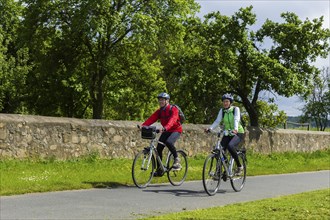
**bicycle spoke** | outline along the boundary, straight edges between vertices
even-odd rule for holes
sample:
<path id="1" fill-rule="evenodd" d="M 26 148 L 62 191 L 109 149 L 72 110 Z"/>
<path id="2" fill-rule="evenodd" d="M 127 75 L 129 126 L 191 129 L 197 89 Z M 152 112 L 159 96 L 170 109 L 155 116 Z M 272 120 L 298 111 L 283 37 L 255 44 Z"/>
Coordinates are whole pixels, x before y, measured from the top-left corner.
<path id="1" fill-rule="evenodd" d="M 155 167 L 155 161 L 153 155 L 151 158 L 150 157 L 150 153 L 142 151 L 138 153 L 134 159 L 132 167 L 132 175 L 133 181 L 136 186 L 140 188 L 145 188 L 151 181 L 153 176 L 153 172 Z"/>
<path id="2" fill-rule="evenodd" d="M 231 184 L 233 189 L 237 192 L 241 191 L 244 186 L 246 178 L 246 165 L 244 157 L 241 152 L 240 154 L 239 152 L 238 157 L 239 159 L 242 166 L 243 166 L 243 170 L 240 175 L 236 175 L 235 172 L 236 168 L 237 170 L 237 165 L 235 161 L 233 165 L 232 168 L 232 173 L 233 175 L 231 179 Z"/>
<path id="3" fill-rule="evenodd" d="M 214 154 L 210 154 L 205 160 L 203 168 L 203 185 L 206 192 L 209 196 L 215 195 L 220 185 L 221 178 L 220 178 L 222 173 L 221 170 L 221 163 L 219 164 L 220 166 L 217 166 L 217 160 Z"/>
<path id="4" fill-rule="evenodd" d="M 174 160 L 172 155 L 170 156 L 169 165 L 170 169 L 167 173 L 168 179 L 172 185 L 177 186 L 181 185 L 184 181 L 187 175 L 188 167 L 188 163 L 186 155 L 182 150 L 177 150 L 178 157 L 180 158 L 181 168 L 180 170 L 175 170 L 170 167 L 173 165 Z"/>

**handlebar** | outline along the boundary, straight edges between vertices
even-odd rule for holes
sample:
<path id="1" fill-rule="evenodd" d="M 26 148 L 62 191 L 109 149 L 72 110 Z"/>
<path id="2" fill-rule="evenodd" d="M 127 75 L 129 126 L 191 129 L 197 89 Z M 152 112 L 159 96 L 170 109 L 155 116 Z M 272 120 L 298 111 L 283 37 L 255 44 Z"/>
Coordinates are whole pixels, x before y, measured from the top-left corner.
<path id="1" fill-rule="evenodd" d="M 138 125 L 137 124 L 137 128 L 141 130 L 142 127 L 146 127 L 148 126 L 144 126 L 140 127 L 142 126 Z M 155 131 L 156 133 L 160 133 L 161 130 L 160 129 L 156 129 Z"/>
<path id="2" fill-rule="evenodd" d="M 226 135 L 231 135 L 235 136 L 237 134 L 233 133 L 233 130 L 228 130 L 220 129 L 220 131 L 210 130 L 211 129 L 206 129 L 205 132 L 208 133 L 216 133 L 219 137 L 223 132 L 225 136 Z"/>

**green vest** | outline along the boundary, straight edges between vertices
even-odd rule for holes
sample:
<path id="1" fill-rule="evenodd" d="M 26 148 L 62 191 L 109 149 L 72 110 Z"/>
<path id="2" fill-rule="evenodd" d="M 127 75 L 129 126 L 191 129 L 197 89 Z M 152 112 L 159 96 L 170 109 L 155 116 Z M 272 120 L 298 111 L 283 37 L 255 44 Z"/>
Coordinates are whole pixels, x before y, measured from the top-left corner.
<path id="1" fill-rule="evenodd" d="M 234 116 L 233 111 L 234 107 L 232 106 L 228 109 L 223 109 L 224 112 L 222 121 L 223 121 L 225 131 L 226 130 L 234 130 Z M 238 131 L 238 133 L 244 133 L 244 129 L 239 120 Z"/>

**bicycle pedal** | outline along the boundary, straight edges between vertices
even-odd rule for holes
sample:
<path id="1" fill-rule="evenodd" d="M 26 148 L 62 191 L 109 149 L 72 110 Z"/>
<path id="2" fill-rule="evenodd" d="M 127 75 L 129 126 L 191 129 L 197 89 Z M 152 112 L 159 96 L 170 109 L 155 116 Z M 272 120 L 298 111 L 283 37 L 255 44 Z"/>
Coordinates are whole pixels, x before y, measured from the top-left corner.
<path id="1" fill-rule="evenodd" d="M 153 173 L 153 177 L 161 177 L 165 174 L 162 172 L 157 172 L 157 171 Z"/>

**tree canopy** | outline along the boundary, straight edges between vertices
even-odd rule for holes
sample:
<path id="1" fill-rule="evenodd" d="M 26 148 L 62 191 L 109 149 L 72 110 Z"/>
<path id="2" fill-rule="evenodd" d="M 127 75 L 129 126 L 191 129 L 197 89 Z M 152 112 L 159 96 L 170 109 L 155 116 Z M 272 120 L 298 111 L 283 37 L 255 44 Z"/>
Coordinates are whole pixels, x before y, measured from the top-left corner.
<path id="1" fill-rule="evenodd" d="M 20 19 L 22 8 L 20 4 L 13 0 L 1 0 L 0 3 L 0 112 L 5 113 L 18 113 L 24 109 L 23 101 L 25 92 L 25 83 L 26 77 L 31 68 L 28 62 L 28 55 L 27 48 L 19 46 L 18 31 L 20 27 Z"/>
<path id="2" fill-rule="evenodd" d="M 275 126 L 285 120 L 285 113 L 281 112 L 271 100 L 261 100 L 260 94 L 266 91 L 289 97 L 293 95 L 308 97 L 312 90 L 314 81 L 321 72 L 311 63 L 319 57 L 328 57 L 330 33 L 329 29 L 322 28 L 323 18 L 302 21 L 294 13 L 286 12 L 281 15 L 284 21 L 280 23 L 267 20 L 258 31 L 252 31 L 251 26 L 255 24 L 257 15 L 253 13 L 253 7 L 242 8 L 232 16 L 225 16 L 218 12 L 209 13 L 203 20 L 195 16 L 200 6 L 192 0 L 103 0 L 99 1 L 85 0 L 48 1 L 36 0 L 1 0 L 0 5 L 0 65 L 0 112 L 6 112 L 84 118 L 126 120 L 143 120 L 157 108 L 156 95 L 163 91 L 169 92 L 174 102 L 180 105 L 190 123 L 209 123 L 213 121 L 221 106 L 221 95 L 227 91 L 235 96 L 235 105 L 242 107 L 243 112 L 248 115 L 252 126 Z"/>
<path id="3" fill-rule="evenodd" d="M 308 96 L 306 105 L 303 108 L 303 114 L 301 119 L 303 123 L 304 122 L 315 123 L 318 130 L 323 131 L 325 130 L 327 126 L 330 126 L 329 122 L 330 120 L 330 71 L 329 67 L 327 68 L 323 68 L 320 75 L 313 83 L 313 88 L 312 93 Z"/>
<path id="4" fill-rule="evenodd" d="M 226 92 L 234 94 L 238 103 L 242 103 L 250 118 L 251 126 L 259 126 L 259 119 L 262 115 L 262 110 L 258 102 L 260 98 L 260 93 L 265 91 L 274 92 L 290 98 L 293 94 L 306 96 L 310 93 L 313 80 L 319 73 L 318 69 L 311 64 L 318 57 L 326 57 L 329 52 L 329 29 L 322 29 L 323 17 L 310 21 L 301 21 L 294 13 L 282 13 L 283 23 L 277 23 L 267 20 L 259 30 L 255 32 L 248 28 L 256 22 L 256 15 L 252 13 L 252 7 L 241 9 L 231 17 L 225 16 L 218 12 L 207 14 L 203 22 L 199 23 L 197 29 L 195 24 L 190 26 L 191 31 L 196 31 L 197 43 L 188 43 L 197 47 L 196 52 L 188 55 L 182 65 L 183 85 L 180 92 L 188 94 L 190 99 L 186 100 L 187 104 L 192 110 L 191 114 L 195 119 L 209 121 L 206 115 L 211 115 L 215 116 L 219 108 L 213 108 L 220 105 L 221 95 Z M 268 47 L 263 44 L 266 39 L 272 42 Z M 192 87 L 191 82 L 196 82 Z"/>

